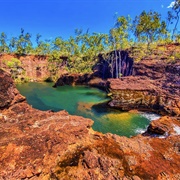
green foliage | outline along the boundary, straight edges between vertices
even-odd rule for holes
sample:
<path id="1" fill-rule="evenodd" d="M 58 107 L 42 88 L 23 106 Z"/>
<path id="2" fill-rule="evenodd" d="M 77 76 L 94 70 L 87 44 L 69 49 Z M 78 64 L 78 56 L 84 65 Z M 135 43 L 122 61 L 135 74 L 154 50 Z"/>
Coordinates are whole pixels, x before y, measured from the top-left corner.
<path id="1" fill-rule="evenodd" d="M 72 73 L 88 73 L 92 72 L 92 65 L 93 67 L 95 60 L 94 62 L 90 59 L 87 58 L 89 57 L 78 57 L 72 56 L 69 60 L 69 61 L 68 65 L 67 70 Z"/>
<path id="2" fill-rule="evenodd" d="M 58 78 L 58 74 L 60 73 L 58 73 L 60 70 L 63 62 L 63 58 L 60 52 L 56 50 L 53 50 L 49 56 L 48 59 L 48 69 L 50 73 L 50 75 L 49 79 L 51 79 L 51 81 L 56 81 Z"/>
<path id="3" fill-rule="evenodd" d="M 13 58 L 9 60 L 5 60 L 2 62 L 8 66 L 8 68 L 12 69 L 9 71 L 11 71 L 11 75 L 14 80 L 16 83 L 29 82 L 30 80 L 30 78 L 26 76 L 26 74 L 25 70 L 21 67 L 22 65 L 21 61 L 20 60 L 16 58 Z"/>
<path id="4" fill-rule="evenodd" d="M 8 53 L 9 52 L 9 48 L 7 42 L 7 36 L 3 31 L 0 35 L 0 53 Z"/>
<path id="5" fill-rule="evenodd" d="M 31 34 L 29 33 L 24 33 L 24 29 L 21 28 L 21 32 L 19 36 L 17 37 L 12 37 L 10 41 L 9 47 L 11 50 L 11 52 L 14 52 L 19 55 L 26 55 L 31 53 L 33 49 L 31 39 Z"/>
<path id="6" fill-rule="evenodd" d="M 17 68 L 21 66 L 21 61 L 20 60 L 16 58 L 12 58 L 12 59 L 8 61 L 6 60 L 4 60 L 4 63 L 10 68 L 16 69 Z"/>
<path id="7" fill-rule="evenodd" d="M 129 36 L 130 38 L 129 32 L 131 25 L 131 18 L 129 16 L 125 17 L 123 16 L 119 16 L 121 17 L 117 17 L 116 21 L 115 26 L 114 28 L 110 29 L 110 36 L 109 34 L 110 39 L 110 43 L 113 48 L 118 49 L 124 49 L 128 48 L 129 42 Z"/>
<path id="8" fill-rule="evenodd" d="M 174 3 L 174 4 L 171 11 L 168 12 L 168 16 L 167 21 L 168 19 L 169 24 L 174 24 L 174 27 L 172 33 L 172 40 L 174 40 L 175 36 L 179 33 L 177 27 L 178 27 L 180 16 L 179 18 L 180 10 L 180 0 L 175 0 Z"/>
<path id="9" fill-rule="evenodd" d="M 175 35 L 175 41 L 176 43 L 180 43 L 180 34 L 176 34 L 178 35 Z"/>
<path id="10" fill-rule="evenodd" d="M 180 61 L 180 52 L 175 52 L 174 54 L 174 58 L 175 60 L 179 59 Z"/>
<path id="11" fill-rule="evenodd" d="M 146 44 L 139 42 L 140 43 L 136 43 L 135 46 L 134 45 L 131 49 L 131 55 L 134 59 L 135 62 L 139 62 L 141 60 L 146 56 L 147 52 L 147 44 Z"/>
<path id="12" fill-rule="evenodd" d="M 134 34 L 135 36 L 138 40 L 139 41 L 150 43 L 151 43 L 154 41 L 158 40 L 160 36 L 166 35 L 167 31 L 166 29 L 166 25 L 165 21 L 161 21 L 160 16 L 161 15 L 156 12 L 152 12 L 154 11 L 147 12 L 143 11 L 138 17 L 137 15 L 133 23 L 134 29 L 135 27 Z"/>
<path id="13" fill-rule="evenodd" d="M 133 58 L 138 61 L 154 53 L 161 55 L 166 50 L 155 50 L 161 45 L 172 43 L 171 37 L 171 33 L 167 31 L 167 24 L 162 20 L 160 14 L 152 11 L 148 12 L 144 11 L 132 21 L 130 17 L 120 16 L 116 17 L 114 26 L 110 29 L 109 34 L 95 33 L 89 33 L 89 29 L 85 32 L 81 29 L 76 29 L 74 36 L 70 36 L 69 39 L 65 40 L 59 36 L 52 40 L 41 40 L 42 36 L 39 34 L 36 35 L 36 46 L 33 46 L 31 40 L 32 36 L 29 32 L 25 32 L 22 28 L 20 34 L 16 37 L 7 38 L 7 36 L 3 31 L 0 36 L 0 53 L 15 53 L 18 55 L 26 55 L 31 54 L 48 56 L 48 67 L 51 77 L 53 80 L 57 78 L 61 68 L 63 68 L 72 73 L 87 73 L 92 72 L 92 68 L 98 60 L 98 54 L 107 54 L 106 59 L 110 64 L 112 73 L 112 77 L 116 74 L 115 78 L 121 78 L 121 63 L 117 63 L 121 61 L 121 58 L 118 62 L 119 50 L 132 49 L 131 53 Z M 175 4 L 172 10 L 173 12 L 169 14 L 168 21 L 170 25 L 173 19 L 176 23 L 174 29 L 176 42 L 180 42 L 180 36 L 177 32 L 177 24 L 179 20 L 179 10 L 180 0 L 175 0 Z M 20 61 L 16 59 L 6 62 L 7 66 L 15 71 L 21 66 Z M 109 52 L 114 52 L 112 56 L 108 56 Z M 113 72 L 115 66 L 116 68 L 115 73 Z M 134 37 L 131 37 L 133 31 Z M 176 54 L 177 58 L 178 54 Z"/>

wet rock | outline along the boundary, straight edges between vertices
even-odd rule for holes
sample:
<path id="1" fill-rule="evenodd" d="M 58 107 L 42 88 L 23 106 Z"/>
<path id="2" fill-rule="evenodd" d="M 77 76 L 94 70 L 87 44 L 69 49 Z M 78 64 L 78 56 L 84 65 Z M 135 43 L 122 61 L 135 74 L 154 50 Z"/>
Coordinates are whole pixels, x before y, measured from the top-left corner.
<path id="1" fill-rule="evenodd" d="M 176 134 L 175 127 L 180 127 L 180 122 L 173 119 L 173 118 L 166 116 L 164 116 L 157 120 L 152 121 L 148 127 L 147 132 L 148 134 L 155 135 L 163 135 L 167 136 L 172 134 Z"/>

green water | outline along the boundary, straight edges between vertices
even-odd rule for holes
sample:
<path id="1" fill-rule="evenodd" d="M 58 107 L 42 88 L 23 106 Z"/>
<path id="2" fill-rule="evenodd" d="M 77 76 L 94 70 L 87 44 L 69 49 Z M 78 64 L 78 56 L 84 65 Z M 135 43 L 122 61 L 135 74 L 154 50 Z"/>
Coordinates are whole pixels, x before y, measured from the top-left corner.
<path id="1" fill-rule="evenodd" d="M 100 132 L 106 133 L 110 132 L 111 133 L 125 136 L 129 137 L 137 134 L 140 130 L 145 129 L 150 122 L 149 119 L 141 115 L 127 112 L 123 112 L 109 108 L 105 103 L 109 100 L 106 95 L 106 93 L 98 89 L 90 87 L 84 86 L 63 86 L 55 88 L 52 88 L 53 83 L 40 83 L 30 82 L 32 83 L 20 84 L 16 85 L 18 89 L 22 95 L 26 96 L 28 103 L 35 108 L 42 110 L 51 110 L 58 111 L 64 109 L 73 115 L 80 115 L 84 117 L 91 118 L 94 122 L 93 129 Z"/>

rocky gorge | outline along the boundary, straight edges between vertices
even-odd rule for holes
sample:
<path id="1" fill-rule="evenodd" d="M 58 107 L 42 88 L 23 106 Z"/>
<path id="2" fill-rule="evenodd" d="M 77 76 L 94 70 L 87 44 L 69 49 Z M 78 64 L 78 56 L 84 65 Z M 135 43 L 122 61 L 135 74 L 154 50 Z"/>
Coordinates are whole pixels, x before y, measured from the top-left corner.
<path id="1" fill-rule="evenodd" d="M 12 59 L 11 55 L 0 56 L 0 63 L 1 67 L 0 72 L 0 180 L 35 179 L 43 180 L 55 179 L 53 180 L 62 179 L 106 180 L 104 179 L 113 180 L 118 179 L 127 180 L 145 180 L 149 179 L 168 180 L 173 180 L 180 179 L 180 93 L 180 61 L 170 62 L 166 62 L 159 59 L 152 60 L 145 59 L 133 65 L 133 70 L 130 76 L 113 79 L 109 77 L 102 79 L 104 72 L 103 68 L 97 68 L 93 74 L 87 74 L 83 75 L 75 74 L 66 74 L 66 72 L 60 72 L 63 74 L 58 80 L 55 85 L 56 86 L 67 84 L 69 85 L 84 84 L 101 88 L 106 90 L 110 99 L 109 106 L 126 111 L 133 110 L 151 112 L 155 112 L 162 115 L 160 119 L 152 121 L 148 127 L 145 133 L 129 138 L 108 133 L 104 134 L 92 130 L 93 120 L 69 114 L 65 111 L 54 112 L 50 111 L 41 111 L 33 108 L 26 102 L 26 98 L 19 93 L 9 73 L 3 70 L 8 69 L 3 62 L 3 59 Z M 46 57 L 25 56 L 20 58 L 22 64 L 22 68 L 30 79 L 34 81 L 40 81 L 48 78 L 49 74 L 47 67 L 48 62 Z"/>
<path id="2" fill-rule="evenodd" d="M 100 81 L 95 78 L 90 81 L 97 85 L 109 85 L 110 93 L 112 100 L 109 105 L 126 110 L 133 109 L 147 110 L 149 107 L 151 110 L 162 107 L 161 114 L 168 114 L 168 116 L 163 116 L 159 119 L 151 122 L 146 132 L 142 135 L 140 134 L 132 138 L 122 137 L 108 133 L 109 134 L 96 133 L 91 127 L 94 121 L 81 117 L 69 115 L 66 111 L 55 112 L 49 111 L 41 111 L 33 108 L 27 104 L 25 97 L 19 94 L 9 73 L 1 69 L 0 72 L 0 166 L 0 179 L 4 180 L 9 179 L 15 180 L 20 179 L 77 179 L 130 179 L 134 180 L 143 179 L 180 179 L 180 140 L 179 103 L 179 64 L 174 65 L 165 66 L 164 71 L 160 68 L 161 72 L 151 70 L 158 66 L 150 65 L 148 69 L 148 62 L 135 65 L 134 72 L 136 76 L 125 77 L 118 80 L 108 79 L 108 81 Z M 162 91 L 157 91 L 162 87 Z M 142 70 L 145 66 L 145 71 Z M 171 74 L 176 74 L 176 77 Z M 161 93 L 158 98 L 158 93 Z M 167 92 L 169 95 L 165 96 Z"/>
<path id="3" fill-rule="evenodd" d="M 134 109 L 142 111 L 155 112 L 162 115 L 169 115 L 173 116 L 180 117 L 180 61 L 178 60 L 173 63 L 170 62 L 168 63 L 158 59 L 156 60 L 146 60 L 146 59 L 134 64 L 133 71 L 131 75 L 121 77 L 117 79 L 111 78 L 102 79 L 102 67 L 100 68 L 92 74 L 78 75 L 80 74 L 66 74 L 61 76 L 57 81 L 54 86 L 71 85 L 85 84 L 91 86 L 97 87 L 106 90 L 111 99 L 109 106 L 126 111 Z"/>

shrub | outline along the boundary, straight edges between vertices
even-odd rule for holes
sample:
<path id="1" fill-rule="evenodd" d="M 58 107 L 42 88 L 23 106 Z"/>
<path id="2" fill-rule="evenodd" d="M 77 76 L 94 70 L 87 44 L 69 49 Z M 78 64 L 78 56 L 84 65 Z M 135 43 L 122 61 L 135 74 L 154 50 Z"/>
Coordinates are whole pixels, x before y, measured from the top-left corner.
<path id="1" fill-rule="evenodd" d="M 11 60 L 5 61 L 4 61 L 6 65 L 10 68 L 17 68 L 21 66 L 22 65 L 20 60 L 16 58 L 12 58 Z"/>

